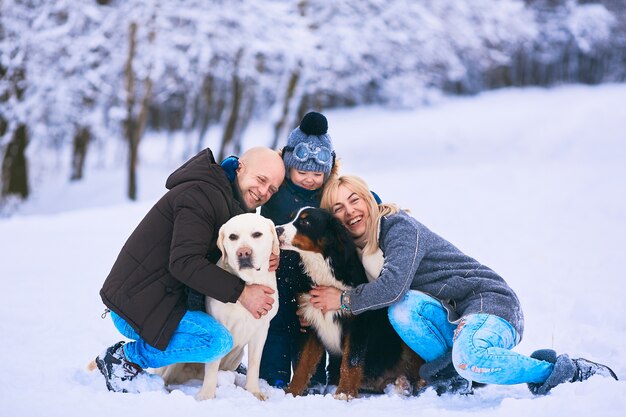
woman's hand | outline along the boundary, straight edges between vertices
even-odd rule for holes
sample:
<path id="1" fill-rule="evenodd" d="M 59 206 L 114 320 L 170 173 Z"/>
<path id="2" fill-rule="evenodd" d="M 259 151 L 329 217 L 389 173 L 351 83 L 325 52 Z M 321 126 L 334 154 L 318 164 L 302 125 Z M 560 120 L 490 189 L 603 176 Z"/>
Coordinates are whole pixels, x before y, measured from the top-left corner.
<path id="1" fill-rule="evenodd" d="M 335 287 L 319 286 L 310 290 L 309 294 L 311 295 L 310 303 L 316 308 L 321 309 L 322 312 L 337 310 L 341 308 L 341 290 Z"/>

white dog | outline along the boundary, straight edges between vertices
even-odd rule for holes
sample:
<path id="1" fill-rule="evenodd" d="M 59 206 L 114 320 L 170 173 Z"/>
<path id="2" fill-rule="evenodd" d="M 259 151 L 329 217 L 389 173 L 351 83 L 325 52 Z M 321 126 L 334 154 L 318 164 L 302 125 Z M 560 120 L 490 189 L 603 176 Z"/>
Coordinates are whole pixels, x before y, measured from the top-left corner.
<path id="1" fill-rule="evenodd" d="M 275 292 L 271 295 L 274 299 L 273 309 L 259 319 L 255 319 L 243 306 L 240 302 L 232 303 L 223 303 L 210 297 L 206 298 L 206 311 L 227 328 L 233 337 L 233 349 L 220 360 L 205 364 L 203 386 L 196 395 L 197 401 L 215 398 L 218 370 L 234 371 L 242 359 L 244 346 L 248 345 L 248 365 L 245 389 L 261 400 L 267 399 L 259 387 L 259 372 L 261 357 L 271 319 L 276 315 L 278 306 L 278 296 L 275 272 L 268 272 L 270 254 L 279 255 L 279 243 L 273 222 L 257 214 L 247 213 L 233 217 L 220 228 L 217 244 L 223 254 L 217 265 L 241 278 L 248 284 L 262 284 L 272 288 Z M 185 364 L 181 363 L 158 369 L 156 373 L 161 374 L 167 383 L 181 383 L 192 378 L 201 378 L 201 371 L 196 364 Z"/>

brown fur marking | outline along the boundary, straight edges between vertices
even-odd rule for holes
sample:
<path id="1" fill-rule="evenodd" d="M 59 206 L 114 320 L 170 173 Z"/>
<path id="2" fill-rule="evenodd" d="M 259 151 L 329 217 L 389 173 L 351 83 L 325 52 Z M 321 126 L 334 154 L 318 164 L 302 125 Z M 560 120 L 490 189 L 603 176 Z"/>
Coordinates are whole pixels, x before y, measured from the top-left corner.
<path id="1" fill-rule="evenodd" d="M 307 387 L 312 376 L 316 368 L 319 363 L 324 352 L 324 348 L 318 337 L 311 333 L 310 334 L 301 352 L 299 360 L 294 372 L 292 380 L 286 390 L 287 393 L 290 393 L 296 396 L 302 395 L 304 391 Z"/>
<path id="2" fill-rule="evenodd" d="M 311 252 L 320 253 L 322 252 L 320 247 L 316 243 L 306 236 L 300 233 L 296 233 L 291 243 L 294 246 L 302 250 Z"/>
<path id="3" fill-rule="evenodd" d="M 343 348 L 344 352 L 340 369 L 340 383 L 336 391 L 335 398 L 350 399 L 358 397 L 358 391 L 362 384 L 363 376 L 363 362 L 356 366 L 351 366 L 349 363 L 349 357 L 350 347 L 349 336 L 344 336 L 344 344 Z"/>

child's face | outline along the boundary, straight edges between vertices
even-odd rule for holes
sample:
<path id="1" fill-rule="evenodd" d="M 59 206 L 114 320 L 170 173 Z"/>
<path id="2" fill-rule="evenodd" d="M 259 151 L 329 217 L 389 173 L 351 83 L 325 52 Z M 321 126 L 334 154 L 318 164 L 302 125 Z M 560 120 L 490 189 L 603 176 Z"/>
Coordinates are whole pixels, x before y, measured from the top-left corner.
<path id="1" fill-rule="evenodd" d="M 319 189 L 323 185 L 324 181 L 324 173 L 322 172 L 306 171 L 298 170 L 295 168 L 290 168 L 290 178 L 292 182 L 296 185 L 306 189 L 311 190 Z"/>

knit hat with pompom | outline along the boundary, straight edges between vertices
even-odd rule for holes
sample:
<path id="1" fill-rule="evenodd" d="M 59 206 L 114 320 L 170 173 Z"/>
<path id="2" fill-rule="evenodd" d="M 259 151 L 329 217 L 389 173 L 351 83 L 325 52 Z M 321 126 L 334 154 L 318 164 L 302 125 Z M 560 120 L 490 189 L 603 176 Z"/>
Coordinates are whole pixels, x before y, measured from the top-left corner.
<path id="1" fill-rule="evenodd" d="M 290 133 L 287 144 L 283 150 L 283 157 L 285 166 L 288 172 L 291 167 L 303 171 L 324 172 L 326 179 L 330 173 L 334 162 L 335 156 L 330 137 L 327 132 L 328 130 L 328 123 L 326 117 L 320 113 L 314 112 L 309 112 L 303 118 L 299 126 Z"/>

